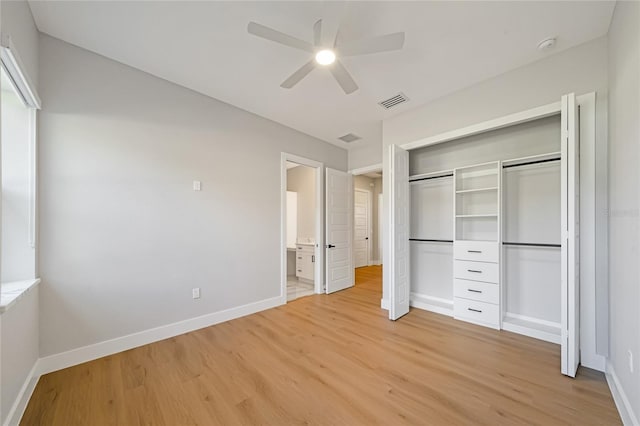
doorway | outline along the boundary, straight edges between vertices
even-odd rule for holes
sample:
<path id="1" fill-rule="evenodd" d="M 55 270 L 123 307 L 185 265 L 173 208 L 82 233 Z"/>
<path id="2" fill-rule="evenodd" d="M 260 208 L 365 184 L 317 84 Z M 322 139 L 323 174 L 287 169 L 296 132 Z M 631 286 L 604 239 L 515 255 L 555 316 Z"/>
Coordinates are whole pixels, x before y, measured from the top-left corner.
<path id="1" fill-rule="evenodd" d="M 306 296 L 323 292 L 323 242 L 322 237 L 323 201 L 323 190 L 322 181 L 323 167 L 322 163 L 289 154 L 282 153 L 281 163 L 282 235 L 281 295 L 284 303 Z"/>
<path id="2" fill-rule="evenodd" d="M 381 240 L 382 234 L 381 229 L 382 221 L 381 210 L 382 188 L 382 169 L 381 164 L 363 169 L 353 170 L 354 204 L 354 252 L 355 285 L 379 285 L 381 292 L 381 252 L 382 244 Z"/>

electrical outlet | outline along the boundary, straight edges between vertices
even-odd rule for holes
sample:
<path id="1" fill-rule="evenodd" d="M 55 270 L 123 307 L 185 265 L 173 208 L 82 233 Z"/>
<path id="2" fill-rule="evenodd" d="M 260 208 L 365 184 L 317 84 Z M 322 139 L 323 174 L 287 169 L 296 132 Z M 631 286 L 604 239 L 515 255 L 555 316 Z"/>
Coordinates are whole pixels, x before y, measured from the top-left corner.
<path id="1" fill-rule="evenodd" d="M 192 295 L 193 299 L 196 299 L 200 298 L 200 288 L 193 288 L 192 291 Z"/>
<path id="2" fill-rule="evenodd" d="M 193 181 L 193 190 L 196 191 L 201 191 L 201 182 L 199 181 Z"/>
<path id="3" fill-rule="evenodd" d="M 628 358 L 630 374 L 634 372 L 633 355 L 632 351 L 630 350 L 628 350 Z"/>

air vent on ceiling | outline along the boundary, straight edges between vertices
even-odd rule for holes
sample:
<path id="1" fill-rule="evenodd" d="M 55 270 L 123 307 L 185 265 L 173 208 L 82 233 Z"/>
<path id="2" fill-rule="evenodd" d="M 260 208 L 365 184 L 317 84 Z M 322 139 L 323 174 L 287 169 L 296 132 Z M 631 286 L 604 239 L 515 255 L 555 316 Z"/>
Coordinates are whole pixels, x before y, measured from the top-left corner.
<path id="1" fill-rule="evenodd" d="M 389 109 L 394 107 L 400 104 L 408 101 L 409 99 L 407 96 L 402 93 L 398 93 L 398 94 L 392 97 L 382 101 L 378 103 L 380 105 L 386 109 Z"/>
<path id="2" fill-rule="evenodd" d="M 338 138 L 344 142 L 349 143 L 353 142 L 357 140 L 362 139 L 361 137 L 352 133 L 348 133 L 348 134 L 342 136 Z"/>

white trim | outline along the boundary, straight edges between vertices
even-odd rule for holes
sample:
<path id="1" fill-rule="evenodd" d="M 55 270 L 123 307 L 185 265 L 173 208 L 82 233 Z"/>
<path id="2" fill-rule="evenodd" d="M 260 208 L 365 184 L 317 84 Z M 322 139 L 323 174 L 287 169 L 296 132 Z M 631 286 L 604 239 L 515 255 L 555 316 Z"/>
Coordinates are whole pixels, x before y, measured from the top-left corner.
<path id="1" fill-rule="evenodd" d="M 381 163 L 350 170 L 348 171 L 353 175 L 362 175 L 367 173 L 376 172 L 381 172 L 383 169 L 383 164 Z"/>
<path id="2" fill-rule="evenodd" d="M 4 282 L 0 284 L 3 290 L 0 296 L 0 315 L 8 310 L 20 299 L 27 293 L 41 282 L 41 278 L 33 278 L 35 279 L 11 282 Z"/>
<path id="3" fill-rule="evenodd" d="M 387 299 L 381 299 L 381 308 L 385 310 L 389 310 L 389 300 Z"/>
<path id="4" fill-rule="evenodd" d="M 41 109 L 41 103 L 34 86 L 25 71 L 23 64 L 18 55 L 9 35 L 0 34 L 0 61 L 5 69 L 9 78 L 15 86 L 18 95 L 27 107 L 37 109 Z"/>
<path id="5" fill-rule="evenodd" d="M 38 358 L 26 378 L 14 402 L 9 411 L 3 426 L 8 426 L 19 425 L 20 422 L 39 379 L 40 375 L 36 373 L 38 369 L 40 360 Z"/>
<path id="6" fill-rule="evenodd" d="M 40 358 L 36 372 L 41 375 L 117 353 L 203 328 L 279 306 L 286 303 L 286 295 L 271 298 L 228 309 L 165 325 L 75 349 L 69 351 Z"/>
<path id="7" fill-rule="evenodd" d="M 552 343 L 559 344 L 561 343 L 561 324 L 532 317 L 506 312 L 502 321 L 502 329 L 506 331 L 512 332 L 534 338 Z M 525 326 L 525 324 L 509 321 L 509 319 L 518 320 L 527 323 Z M 548 330 L 550 327 L 554 331 Z"/>
<path id="8" fill-rule="evenodd" d="M 561 110 L 561 106 L 560 102 L 555 102 L 550 104 L 519 112 L 458 129 L 399 145 L 401 149 L 410 150 L 430 145 L 451 141 L 457 139 L 503 128 L 559 114 Z"/>
<path id="9" fill-rule="evenodd" d="M 286 232 L 287 224 L 286 219 L 287 165 L 287 161 L 310 167 L 315 168 L 316 192 L 315 249 L 315 253 L 316 264 L 314 268 L 314 293 L 319 294 L 324 293 L 325 284 L 324 279 L 324 179 L 324 164 L 320 162 L 284 152 L 281 152 L 281 244 L 281 295 L 284 299 L 286 304 L 287 284 L 287 237 Z"/>
<path id="10" fill-rule="evenodd" d="M 367 242 L 367 253 L 366 266 L 370 266 L 374 263 L 372 263 L 373 252 L 372 254 L 373 243 L 373 236 L 372 221 L 373 209 L 372 202 L 373 194 L 371 190 L 358 188 L 354 188 L 354 216 L 355 214 L 355 192 L 367 193 L 367 235 L 368 239 Z M 354 243 L 353 252 L 355 252 L 355 217 L 354 218 L 353 228 L 354 238 Z M 354 264 L 355 262 L 355 253 L 354 254 Z"/>
<path id="11" fill-rule="evenodd" d="M 410 306 L 416 308 L 433 312 L 451 317 L 453 317 L 453 300 L 435 297 L 417 293 L 411 291 L 410 298 Z"/>
<path id="12" fill-rule="evenodd" d="M 381 260 L 377 259 L 373 259 L 372 261 L 371 259 L 370 265 L 373 266 L 378 266 L 382 264 Z"/>
<path id="13" fill-rule="evenodd" d="M 605 376 L 615 403 L 621 418 L 624 425 L 640 425 L 638 418 L 634 412 L 631 404 L 620 382 L 610 361 L 607 359 Z"/>

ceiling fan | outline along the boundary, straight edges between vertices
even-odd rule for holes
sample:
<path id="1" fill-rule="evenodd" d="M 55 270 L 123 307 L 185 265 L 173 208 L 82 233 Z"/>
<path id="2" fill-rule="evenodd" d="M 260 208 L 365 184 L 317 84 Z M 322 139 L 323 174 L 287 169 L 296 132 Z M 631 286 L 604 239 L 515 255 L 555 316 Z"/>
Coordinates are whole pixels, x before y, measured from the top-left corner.
<path id="1" fill-rule="evenodd" d="M 280 86 L 284 88 L 292 88 L 313 70 L 317 67 L 326 67 L 331 73 L 346 94 L 350 94 L 357 90 L 358 86 L 339 58 L 371 54 L 402 49 L 406 33 L 401 32 L 384 35 L 362 40 L 343 43 L 338 41 L 338 34 L 337 27 L 334 34 L 322 34 L 322 18 L 313 25 L 313 44 L 254 22 L 249 22 L 247 29 L 250 34 L 287 46 L 312 53 L 314 57 L 297 70 L 283 82 Z"/>

